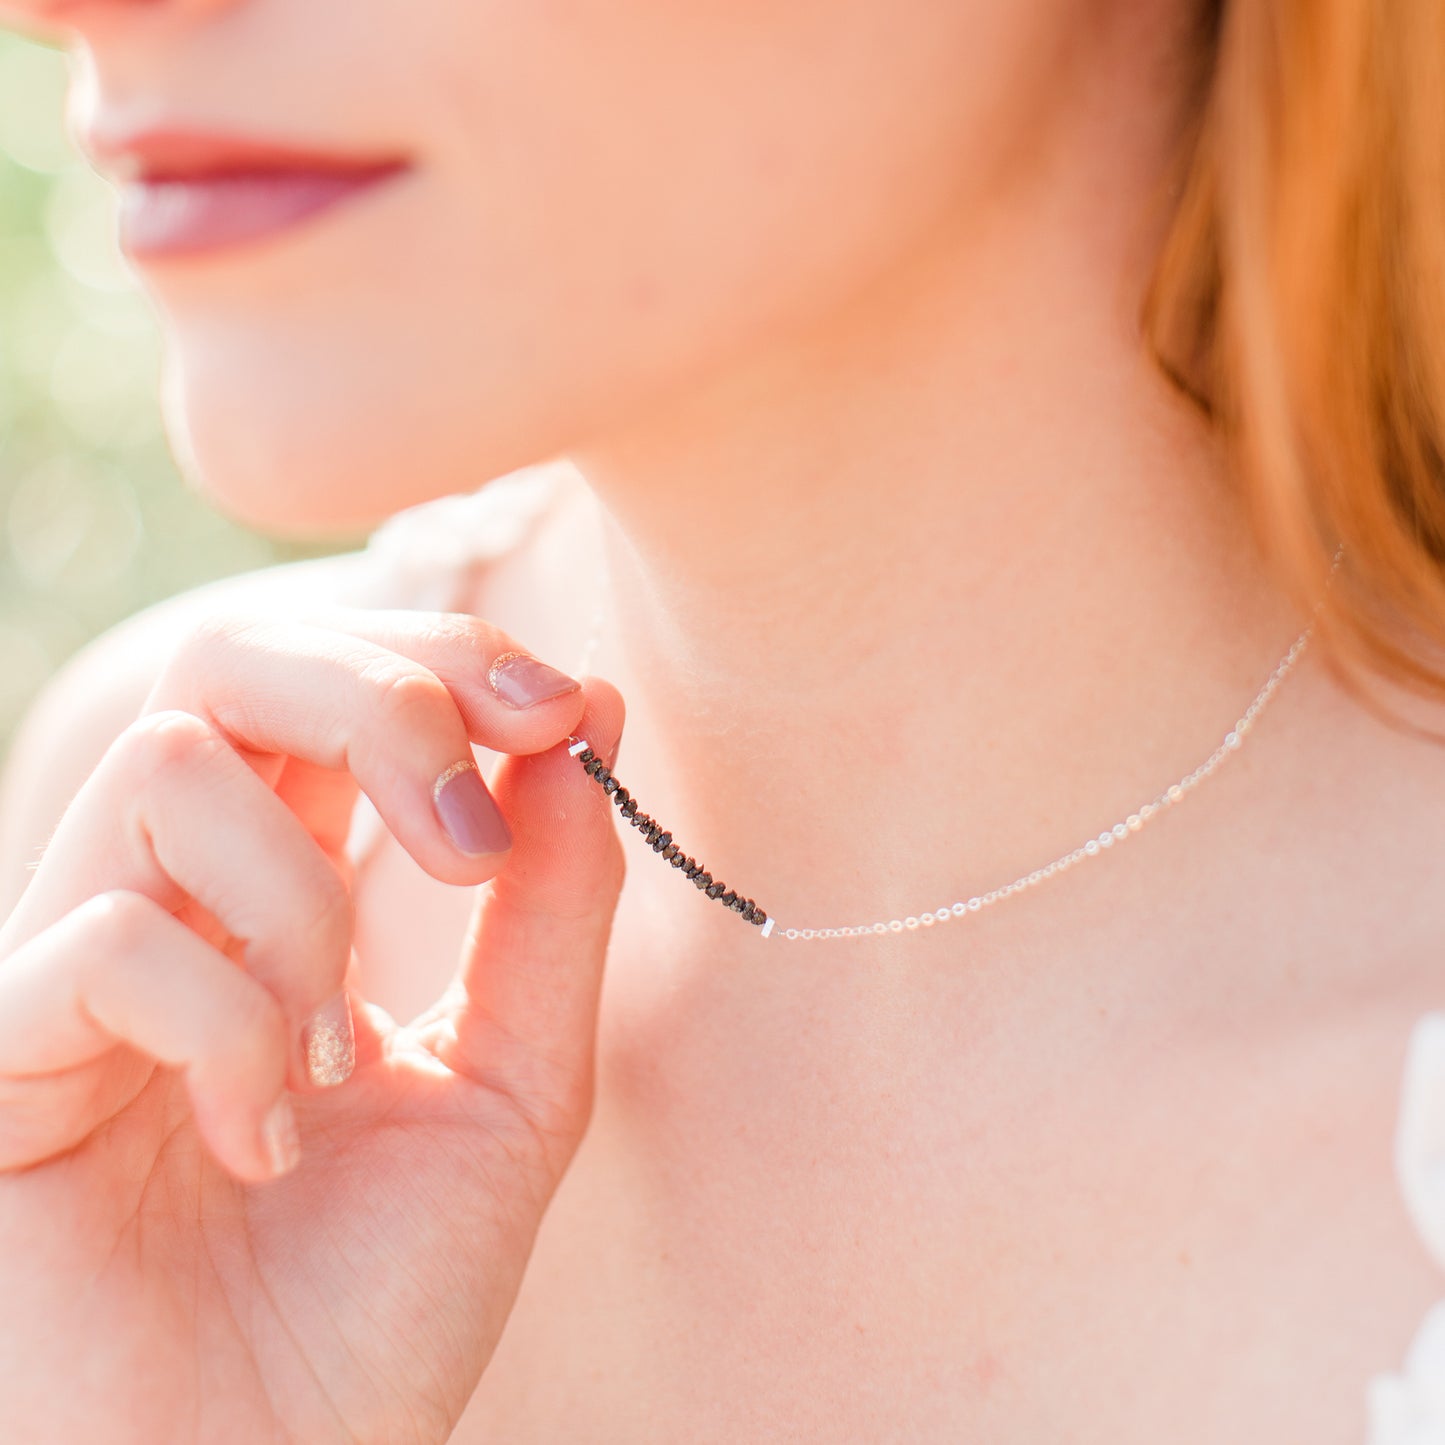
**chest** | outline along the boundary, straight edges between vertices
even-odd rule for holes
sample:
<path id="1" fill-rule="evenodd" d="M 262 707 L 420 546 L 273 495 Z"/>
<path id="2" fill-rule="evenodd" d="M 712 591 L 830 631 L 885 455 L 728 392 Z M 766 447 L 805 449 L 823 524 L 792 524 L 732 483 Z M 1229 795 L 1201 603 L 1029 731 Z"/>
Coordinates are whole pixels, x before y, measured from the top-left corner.
<path id="1" fill-rule="evenodd" d="M 597 1098 L 592 1124 L 544 1219 L 520 1296 L 495 1357 L 452 1439 L 462 1442 L 794 1440 L 1214 1442 L 1363 1442 L 1367 1377 L 1396 1366 L 1441 1283 L 1403 1214 L 1389 1158 L 1409 1009 L 1375 1008 L 1283 1038 L 1268 1031 L 1134 1030 L 1105 1016 L 1042 1047 L 1025 1012 L 1001 1025 L 962 990 L 910 987 L 885 971 L 842 990 L 751 981 L 646 948 L 646 893 L 630 885 L 619 908 L 599 1021 Z M 430 1004 L 451 975 L 471 893 L 436 884 L 390 847 L 373 856 L 358 894 L 358 948 L 366 991 L 402 1019 Z"/>

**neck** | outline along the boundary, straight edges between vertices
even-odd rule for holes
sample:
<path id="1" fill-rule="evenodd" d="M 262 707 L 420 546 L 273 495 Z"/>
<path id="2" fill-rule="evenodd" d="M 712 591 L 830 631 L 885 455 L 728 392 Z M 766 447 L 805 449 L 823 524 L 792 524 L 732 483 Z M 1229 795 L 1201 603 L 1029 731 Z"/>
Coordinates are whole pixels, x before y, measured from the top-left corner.
<path id="1" fill-rule="evenodd" d="M 650 414 L 568 453 L 586 482 L 568 564 L 580 638 L 589 623 L 592 577 L 605 575 L 603 636 L 591 669 L 620 687 L 629 707 L 617 775 L 688 852 L 787 924 L 830 927 L 916 913 L 998 886 L 1083 842 L 1199 763 L 1219 742 L 1305 622 L 1273 585 L 1255 549 L 1211 432 L 1147 362 L 1119 276 L 1140 276 L 1152 242 L 1121 223 L 1120 180 L 1075 161 L 1064 175 L 943 233 L 837 312 Z M 745 927 L 675 883 L 665 908 L 719 915 L 701 927 Z"/>

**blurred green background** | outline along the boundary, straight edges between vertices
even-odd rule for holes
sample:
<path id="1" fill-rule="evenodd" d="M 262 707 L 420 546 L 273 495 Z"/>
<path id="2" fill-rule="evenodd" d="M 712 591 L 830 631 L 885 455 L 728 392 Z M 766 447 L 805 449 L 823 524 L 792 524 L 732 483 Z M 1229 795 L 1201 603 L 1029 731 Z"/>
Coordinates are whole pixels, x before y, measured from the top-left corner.
<path id="1" fill-rule="evenodd" d="M 165 596 L 223 575 L 358 545 L 359 538 L 323 545 L 274 540 L 227 520 L 180 480 L 162 432 L 158 397 L 161 344 L 155 316 L 115 244 L 114 193 L 64 136 L 63 99 L 68 77 L 64 53 L 0 33 L 0 757 L 3 762 L 20 716 L 49 676 L 73 651 L 122 617 Z"/>

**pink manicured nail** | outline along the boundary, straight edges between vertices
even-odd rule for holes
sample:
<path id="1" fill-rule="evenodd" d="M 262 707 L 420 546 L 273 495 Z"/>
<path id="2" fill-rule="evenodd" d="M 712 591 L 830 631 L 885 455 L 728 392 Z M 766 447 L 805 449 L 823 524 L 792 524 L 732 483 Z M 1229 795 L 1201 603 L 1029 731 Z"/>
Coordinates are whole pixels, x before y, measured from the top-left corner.
<path id="1" fill-rule="evenodd" d="M 353 1022 L 347 993 L 344 988 L 313 1014 L 303 1027 L 302 1042 L 306 1057 L 308 1077 L 313 1084 L 332 1087 L 344 1082 L 352 1073 L 355 1062 L 355 1043 Z"/>
<path id="2" fill-rule="evenodd" d="M 433 794 L 437 813 L 450 838 L 459 850 L 472 856 L 507 850 L 513 844 L 510 829 L 481 777 L 474 760 L 469 758 L 452 764 L 440 774 L 434 785 Z"/>
<path id="3" fill-rule="evenodd" d="M 487 673 L 488 684 L 501 700 L 516 708 L 526 708 L 576 691 L 581 686 L 577 680 L 524 652 L 510 651 L 501 654 L 493 661 Z"/>

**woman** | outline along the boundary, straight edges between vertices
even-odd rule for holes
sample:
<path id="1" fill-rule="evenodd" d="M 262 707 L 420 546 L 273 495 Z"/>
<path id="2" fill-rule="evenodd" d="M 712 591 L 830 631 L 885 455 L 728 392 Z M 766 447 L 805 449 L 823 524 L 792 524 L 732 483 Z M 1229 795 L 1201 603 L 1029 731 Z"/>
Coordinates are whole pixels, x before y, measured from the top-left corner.
<path id="1" fill-rule="evenodd" d="M 4 0 L 8 20 L 72 45 L 75 133 L 121 190 L 121 239 L 166 326 L 166 419 L 186 471 L 224 512 L 277 534 L 382 526 L 360 553 L 236 578 L 152 609 L 89 648 L 37 702 L 6 771 L 9 913 L 0 941 L 4 1393 L 23 1440 L 384 1441 L 1361 1441 L 1371 1379 L 1399 1366 L 1442 1279 L 1401 1198 L 1390 1151 L 1407 1039 L 1441 994 L 1445 577 L 1442 132 L 1428 109 L 1445 30 L 1433 6 L 1386 12 L 1349 0 L 967 3 L 349 4 L 263 0 Z M 619 827 L 621 787 L 688 851 L 681 868 Z M 1400 1379 L 1375 1430 L 1423 1424 L 1425 1386 Z M 717 908 L 699 868 L 754 909 Z M 229 133 L 185 144 L 155 127 Z"/>

